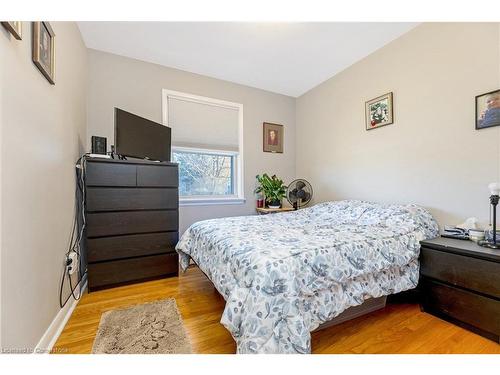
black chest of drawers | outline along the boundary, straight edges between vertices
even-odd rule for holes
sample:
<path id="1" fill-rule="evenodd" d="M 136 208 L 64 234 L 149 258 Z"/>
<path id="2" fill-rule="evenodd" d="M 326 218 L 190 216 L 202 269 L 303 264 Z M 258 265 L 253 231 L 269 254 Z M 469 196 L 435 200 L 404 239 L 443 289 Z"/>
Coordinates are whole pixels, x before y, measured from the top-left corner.
<path id="1" fill-rule="evenodd" d="M 158 163 L 146 161 L 135 161 L 91 158 L 86 161 L 85 186 L 85 210 L 86 224 L 85 237 L 87 250 L 89 291 L 124 283 L 178 274 L 178 257 L 174 248 L 178 240 L 178 166 L 174 163 Z"/>
<path id="2" fill-rule="evenodd" d="M 473 242 L 439 237 L 435 239 L 421 242 L 419 289 L 421 293 L 421 308 L 425 311 L 470 330 L 495 341 L 499 343 L 500 331 L 500 251 L 479 246 Z"/>

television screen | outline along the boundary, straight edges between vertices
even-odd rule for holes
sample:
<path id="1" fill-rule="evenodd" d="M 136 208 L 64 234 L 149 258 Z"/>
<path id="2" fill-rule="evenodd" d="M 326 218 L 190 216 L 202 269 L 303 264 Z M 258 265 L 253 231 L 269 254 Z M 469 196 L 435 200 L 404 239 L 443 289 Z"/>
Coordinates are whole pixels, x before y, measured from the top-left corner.
<path id="1" fill-rule="evenodd" d="M 162 161 L 170 161 L 171 147 L 171 128 L 117 108 L 115 108 L 115 143 L 116 153 L 123 156 Z"/>

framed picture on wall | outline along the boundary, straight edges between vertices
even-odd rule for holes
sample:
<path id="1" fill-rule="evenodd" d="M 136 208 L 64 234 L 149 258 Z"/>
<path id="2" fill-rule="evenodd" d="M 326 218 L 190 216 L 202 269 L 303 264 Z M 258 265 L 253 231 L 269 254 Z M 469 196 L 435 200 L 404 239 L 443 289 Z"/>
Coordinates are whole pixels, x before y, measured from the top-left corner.
<path id="1" fill-rule="evenodd" d="M 1 21 L 2 25 L 13 35 L 15 39 L 20 40 L 22 40 L 22 21 Z"/>
<path id="2" fill-rule="evenodd" d="M 45 77 L 51 84 L 55 84 L 55 34 L 49 22 L 33 22 L 32 58 L 34 63 Z"/>
<path id="3" fill-rule="evenodd" d="M 475 128 L 480 129 L 492 127 L 500 125 L 500 89 L 483 94 L 479 95 L 475 97 L 475 111 L 476 115 Z"/>
<path id="4" fill-rule="evenodd" d="M 263 125 L 263 151 L 266 152 L 279 153 L 283 153 L 283 125 L 276 124 L 264 122 Z"/>
<path id="5" fill-rule="evenodd" d="M 393 124 L 393 92 L 388 93 L 368 101 L 365 104 L 366 130 L 369 130 L 381 127 L 386 125 Z"/>

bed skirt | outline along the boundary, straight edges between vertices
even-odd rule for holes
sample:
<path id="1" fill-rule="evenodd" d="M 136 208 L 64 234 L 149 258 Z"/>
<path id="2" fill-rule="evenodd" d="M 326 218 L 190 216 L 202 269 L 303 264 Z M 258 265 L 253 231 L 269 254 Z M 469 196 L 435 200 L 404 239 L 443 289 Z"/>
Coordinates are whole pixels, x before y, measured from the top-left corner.
<path id="1" fill-rule="evenodd" d="M 381 297 L 368 299 L 360 305 L 351 307 L 347 309 L 343 312 L 333 319 L 320 325 L 320 326 L 313 331 L 317 331 L 331 327 L 367 314 L 377 310 L 385 308 L 387 296 L 383 296 Z"/>

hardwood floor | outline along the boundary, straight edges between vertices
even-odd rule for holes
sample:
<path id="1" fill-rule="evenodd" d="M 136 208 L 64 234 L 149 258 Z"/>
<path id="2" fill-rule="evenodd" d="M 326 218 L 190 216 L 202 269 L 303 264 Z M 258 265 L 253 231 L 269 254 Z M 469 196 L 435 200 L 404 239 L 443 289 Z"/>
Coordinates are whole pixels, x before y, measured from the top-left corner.
<path id="1" fill-rule="evenodd" d="M 106 311 L 171 297 L 175 298 L 183 319 L 195 353 L 235 353 L 236 347 L 231 335 L 219 322 L 224 306 L 224 301 L 200 270 L 194 267 L 178 277 L 141 283 L 85 294 L 73 313 L 56 344 L 53 352 L 72 353 L 90 353 L 99 322 L 101 314 Z M 500 345 L 421 311 L 417 304 L 388 304 L 385 309 L 370 314 L 312 334 L 312 353 L 500 353 Z"/>

